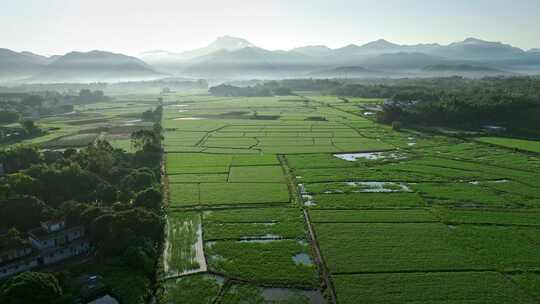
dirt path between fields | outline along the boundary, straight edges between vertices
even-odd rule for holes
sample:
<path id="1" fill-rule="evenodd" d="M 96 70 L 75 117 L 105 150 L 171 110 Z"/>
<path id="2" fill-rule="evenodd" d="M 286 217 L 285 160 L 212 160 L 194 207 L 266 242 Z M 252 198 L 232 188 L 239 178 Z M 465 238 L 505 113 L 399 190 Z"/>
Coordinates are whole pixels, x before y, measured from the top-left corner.
<path id="1" fill-rule="evenodd" d="M 331 304 L 337 304 L 337 299 L 336 294 L 330 275 L 323 258 L 309 214 L 307 210 L 303 205 L 303 202 L 299 192 L 287 160 L 284 155 L 278 155 L 280 163 L 283 169 L 293 204 L 301 207 L 306 225 L 308 230 L 308 235 L 314 257 L 315 263 L 317 266 L 326 291 L 325 293 L 328 297 L 327 301 Z"/>
<path id="2" fill-rule="evenodd" d="M 313 251 L 315 255 L 314 259 L 318 266 L 327 289 L 329 292 L 327 293 L 329 297 L 329 303 L 336 304 L 337 302 L 336 292 L 331 279 L 330 274 L 327 268 L 321 252 L 311 220 L 308 211 L 305 209 L 303 209 L 303 213 L 305 221 L 307 225 L 310 237 L 310 241 L 312 245 Z"/>

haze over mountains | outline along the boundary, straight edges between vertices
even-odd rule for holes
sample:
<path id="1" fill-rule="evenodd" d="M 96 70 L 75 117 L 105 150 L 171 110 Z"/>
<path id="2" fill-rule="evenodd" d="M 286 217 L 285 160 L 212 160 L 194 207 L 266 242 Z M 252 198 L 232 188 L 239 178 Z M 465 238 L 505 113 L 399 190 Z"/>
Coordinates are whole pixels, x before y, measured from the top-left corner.
<path id="1" fill-rule="evenodd" d="M 476 77 L 500 75 L 540 74 L 540 49 L 523 50 L 504 43 L 484 41 L 479 39 L 470 38 L 447 45 L 433 44 L 399 45 L 382 39 L 362 45 L 351 44 L 341 48 L 334 49 L 321 45 L 300 47 L 285 51 L 280 50 L 274 51 L 260 48 L 244 39 L 225 36 L 217 39 L 206 47 L 184 52 L 174 52 L 161 50 L 142 53 L 138 58 L 103 51 L 79 52 L 72 52 L 65 55 L 48 57 L 26 52 L 17 53 L 6 49 L 0 49 L 0 81 L 37 82 L 79 82 L 145 80 L 174 76 L 198 78 L 227 79 L 312 77 L 331 78 L 335 77 L 348 78 L 377 77 L 433 76 L 446 76 L 457 75 L 469 77 Z"/>

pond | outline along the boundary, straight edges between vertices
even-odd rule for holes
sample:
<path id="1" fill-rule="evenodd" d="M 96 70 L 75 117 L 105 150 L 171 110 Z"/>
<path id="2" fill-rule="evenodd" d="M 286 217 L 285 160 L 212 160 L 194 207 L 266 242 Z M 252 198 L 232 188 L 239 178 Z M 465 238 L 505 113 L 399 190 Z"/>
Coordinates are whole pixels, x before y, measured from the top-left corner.
<path id="1" fill-rule="evenodd" d="M 119 304 L 119 301 L 118 301 L 113 297 L 112 296 L 107 294 L 95 300 L 88 303 L 89 304 Z"/>
<path id="2" fill-rule="evenodd" d="M 305 253 L 301 253 L 292 257 L 293 261 L 298 265 L 302 265 L 309 266 L 313 265 L 313 263 L 309 255 Z"/>
<path id="3" fill-rule="evenodd" d="M 317 290 L 303 290 L 283 288 L 263 288 L 262 292 L 265 302 L 270 303 L 294 303 L 298 302 L 303 304 L 305 299 L 312 304 L 320 304 L 327 303 L 323 296 L 321 292 Z"/>

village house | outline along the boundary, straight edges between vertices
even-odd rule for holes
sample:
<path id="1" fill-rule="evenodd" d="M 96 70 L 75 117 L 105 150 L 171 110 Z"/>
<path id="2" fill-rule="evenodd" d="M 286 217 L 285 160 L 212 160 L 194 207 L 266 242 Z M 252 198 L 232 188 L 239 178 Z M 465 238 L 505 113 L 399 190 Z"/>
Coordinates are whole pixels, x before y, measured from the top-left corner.
<path id="1" fill-rule="evenodd" d="M 0 279 L 10 276 L 17 273 L 30 270 L 36 267 L 50 265 L 72 257 L 80 255 L 89 251 L 90 245 L 88 241 L 84 238 L 85 232 L 83 226 L 66 227 L 64 219 L 60 220 L 54 220 L 41 223 L 41 226 L 28 232 L 28 240 L 25 240 L 25 245 L 18 246 L 13 248 L 6 248 L 0 252 Z"/>
<path id="2" fill-rule="evenodd" d="M 27 271 L 37 266 L 37 260 L 30 258 L 33 254 L 33 248 L 28 240 L 23 240 L 19 242 L 8 244 L 2 244 L 0 251 L 0 279 L 6 276 L 16 273 Z"/>

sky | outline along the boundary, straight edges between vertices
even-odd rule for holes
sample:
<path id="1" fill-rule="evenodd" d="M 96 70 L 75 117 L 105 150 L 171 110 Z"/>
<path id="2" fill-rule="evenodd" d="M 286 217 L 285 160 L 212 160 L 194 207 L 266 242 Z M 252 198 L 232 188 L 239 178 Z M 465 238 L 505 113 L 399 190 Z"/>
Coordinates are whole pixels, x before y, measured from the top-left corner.
<path id="1" fill-rule="evenodd" d="M 258 46 L 269 49 L 290 49 L 298 46 L 323 44 L 334 48 L 352 44 L 360 44 L 379 39 L 384 39 L 401 44 L 434 43 L 446 44 L 472 37 L 508 43 L 525 49 L 540 48 L 540 0 L 317 0 L 79 0 L 0 0 L 0 47 L 21 51 L 25 50 L 47 55 L 62 54 L 72 51 L 104 50 L 134 55 L 151 50 L 183 51 L 205 46 L 219 36 L 230 35 L 244 38 Z"/>

